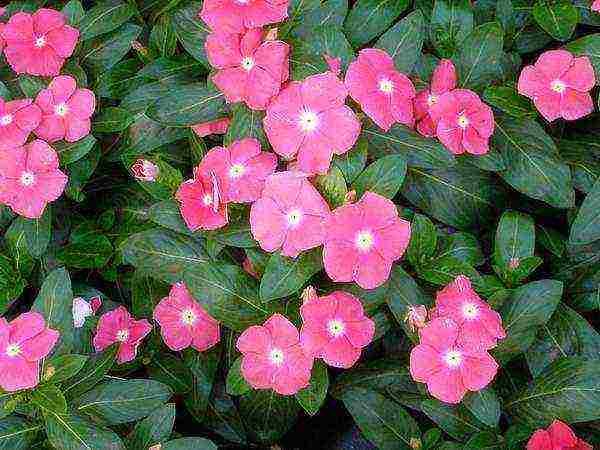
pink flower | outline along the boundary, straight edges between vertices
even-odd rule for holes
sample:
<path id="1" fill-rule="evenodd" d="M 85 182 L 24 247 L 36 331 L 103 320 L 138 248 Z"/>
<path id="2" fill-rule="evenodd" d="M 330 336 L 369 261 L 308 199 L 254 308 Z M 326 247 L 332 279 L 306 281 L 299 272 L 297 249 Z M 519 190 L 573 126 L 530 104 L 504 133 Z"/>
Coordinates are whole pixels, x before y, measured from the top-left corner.
<path id="1" fill-rule="evenodd" d="M 133 319 L 125 307 L 121 306 L 111 311 L 104 313 L 99 320 L 97 328 L 97 332 L 93 339 L 94 348 L 98 352 L 102 351 L 113 344 L 118 343 L 119 347 L 117 358 L 117 363 L 122 364 L 134 360 L 139 346 L 144 337 L 151 333 L 152 327 L 146 319 L 140 320 Z"/>
<path id="2" fill-rule="evenodd" d="M 255 28 L 246 31 L 241 34 L 226 34 L 218 32 L 209 35 L 205 44 L 208 59 L 211 64 L 219 70 L 212 76 L 212 80 L 215 84 L 225 95 L 227 101 L 231 103 L 243 101 L 252 109 L 259 110 L 264 110 L 281 89 L 281 84 L 289 78 L 289 45 L 282 41 L 263 41 L 263 29 Z"/>
<path id="3" fill-rule="evenodd" d="M 89 302 L 93 312 L 95 314 L 98 312 L 102 305 L 102 300 L 100 296 L 94 296 L 92 297 L 91 297 Z"/>
<path id="4" fill-rule="evenodd" d="M 144 159 L 137 159 L 131 167 L 131 170 L 134 176 L 138 181 L 149 182 L 155 182 L 159 174 L 159 167 L 155 164 L 148 160 Z"/>
<path id="5" fill-rule="evenodd" d="M 437 102 L 430 107 L 430 117 L 436 125 L 436 134 L 439 140 L 454 154 L 461 154 L 466 152 L 477 155 L 486 154 L 489 149 L 489 139 L 494 129 L 494 118 L 491 108 L 482 102 L 475 92 L 464 89 L 455 89 L 440 96 Z"/>
<path id="6" fill-rule="evenodd" d="M 532 99 L 539 112 L 550 122 L 561 117 L 566 120 L 575 120 L 585 116 L 593 111 L 594 107 L 589 91 L 593 88 L 596 82 L 594 71 L 588 56 L 576 57 L 566 50 L 551 50 L 543 53 L 534 64 L 523 68 L 518 81 L 518 90 L 520 94 Z"/>
<path id="7" fill-rule="evenodd" d="M 161 332 L 164 342 L 171 350 L 180 351 L 190 346 L 199 351 L 204 351 L 216 345 L 220 339 L 219 323 L 206 312 L 191 295 L 184 283 L 176 283 L 172 287 L 168 297 L 163 298 L 156 307 L 154 311 L 154 319 L 161 327 Z"/>
<path id="8" fill-rule="evenodd" d="M 398 217 L 396 206 L 388 199 L 372 192 L 366 192 L 358 203 L 344 205 L 334 210 L 325 225 L 326 232 L 323 255 L 325 269 L 330 278 L 336 282 L 355 282 L 364 289 L 373 289 L 384 283 L 389 277 L 393 261 L 399 259 L 407 248 L 410 238 L 410 223 Z"/>
<path id="9" fill-rule="evenodd" d="M 75 142 L 88 135 L 91 127 L 91 122 L 90 118 L 94 112 L 96 104 L 94 93 L 87 89 L 76 89 L 76 79 L 70 76 L 58 76 L 53 79 L 48 88 L 41 90 L 36 99 L 36 104 L 42 109 L 42 120 L 35 132 L 37 136 L 49 142 L 53 142 L 64 139 L 69 142 Z"/>
<path id="10" fill-rule="evenodd" d="M 246 138 L 235 142 L 228 147 L 216 147 L 210 150 L 204 157 L 197 170 L 201 173 L 208 175 L 213 171 L 216 175 L 223 202 L 249 203 L 258 200 L 263 190 L 266 178 L 274 172 L 277 165 L 277 158 L 273 153 L 261 152 L 261 146 L 258 140 L 251 138 Z"/>
<path id="11" fill-rule="evenodd" d="M 537 430 L 530 439 L 527 445 L 527 450 L 593 450 L 592 446 L 581 439 L 578 439 L 568 425 L 558 420 L 554 420 L 547 430 L 543 429 Z"/>
<path id="12" fill-rule="evenodd" d="M 362 110 L 383 130 L 388 131 L 394 123 L 398 122 L 411 127 L 414 125 L 413 106 L 412 100 L 416 95 L 414 86 L 408 77 L 396 70 L 393 59 L 383 50 L 368 48 L 360 51 L 358 58 L 349 65 L 345 80 L 350 92 L 350 96 L 361 105 Z"/>
<path id="13" fill-rule="evenodd" d="M 55 76 L 59 74 L 66 58 L 71 57 L 79 36 L 79 31 L 67 25 L 65 16 L 60 12 L 50 9 L 43 8 L 38 10 L 32 15 L 28 13 L 20 12 L 12 15 L 2 30 L 2 37 L 5 41 L 6 47 L 4 51 L 7 61 L 15 72 L 19 74 L 24 73 L 41 76 Z"/>
<path id="14" fill-rule="evenodd" d="M 430 87 L 418 93 L 414 101 L 415 111 L 415 117 L 417 121 L 417 129 L 422 135 L 433 138 L 436 134 L 436 125 L 433 121 L 430 114 L 431 106 L 436 103 L 441 95 L 454 89 L 457 83 L 457 76 L 454 64 L 448 59 L 443 59 L 438 64 L 433 73 Z"/>
<path id="15" fill-rule="evenodd" d="M 591 6 L 591 10 L 596 12 L 600 12 L 600 0 L 594 0 Z"/>
<path id="16" fill-rule="evenodd" d="M 341 73 L 341 58 L 337 57 L 332 57 L 328 54 L 326 52 L 323 56 L 328 66 L 330 71 L 334 74 L 339 77 Z"/>
<path id="17" fill-rule="evenodd" d="M 268 252 L 273 252 L 280 249 L 283 256 L 295 257 L 302 251 L 317 247 L 323 243 L 324 233 L 324 222 L 330 211 L 326 202 L 305 176 L 296 172 L 278 172 L 267 178 L 262 195 L 251 207 L 250 218 L 251 230 L 254 237 L 259 243 L 262 249 Z"/>
<path id="18" fill-rule="evenodd" d="M 3 30 L 5 26 L 5 24 L 4 23 L 0 23 L 0 52 L 2 52 L 6 44 L 6 43 L 2 36 L 3 36 Z M 5 14 L 1 11 L 2 13 L 1 15 Z M 0 8 L 0 9 L 4 9 L 2 8 Z"/>
<path id="19" fill-rule="evenodd" d="M 74 328 L 81 328 L 84 326 L 86 319 L 94 314 L 91 306 L 86 300 L 81 297 L 74 297 L 72 306 L 73 324 Z"/>
<path id="20" fill-rule="evenodd" d="M 208 230 L 212 230 L 220 228 L 224 226 L 228 223 L 228 215 L 227 204 L 221 201 L 216 176 L 208 177 L 200 173 L 196 167 L 193 179 L 188 180 L 181 184 L 174 197 L 180 202 L 180 211 L 186 224 L 190 230 L 194 231 L 199 229 Z"/>
<path id="21" fill-rule="evenodd" d="M 410 305 L 408 309 L 406 316 L 404 320 L 408 323 L 409 328 L 413 333 L 417 330 L 422 328 L 426 325 L 427 317 L 428 313 L 426 307 L 422 305 Z"/>
<path id="22" fill-rule="evenodd" d="M 245 330 L 238 339 L 236 347 L 243 355 L 241 371 L 244 378 L 254 389 L 272 389 L 280 395 L 292 395 L 309 385 L 313 363 L 313 358 L 305 354 L 300 344 L 298 331 L 288 319 L 279 314 L 274 314 L 261 326 L 252 326 Z"/>
<path id="23" fill-rule="evenodd" d="M 40 140 L 36 140 L 26 145 L 6 150 L 0 152 L 0 202 L 7 204 L 16 213 L 28 218 L 37 218 L 41 217 L 48 202 L 52 202 L 60 197 L 68 181 L 68 177 L 59 170 L 59 162 L 57 153 L 45 142 Z"/>
<path id="24" fill-rule="evenodd" d="M 195 125 L 191 127 L 194 132 L 200 137 L 204 137 L 213 134 L 224 134 L 226 133 L 231 121 L 228 117 L 207 122 L 200 123 Z"/>
<path id="25" fill-rule="evenodd" d="M 303 82 L 291 81 L 279 94 L 269 106 L 263 122 L 266 134 L 275 152 L 285 158 L 290 159 L 297 155 L 299 169 L 308 174 L 327 173 L 333 154 L 342 154 L 348 151 L 355 143 L 360 132 L 360 123 L 351 109 L 344 104 L 347 94 L 347 88 L 331 71 L 307 77 Z"/>
<path id="26" fill-rule="evenodd" d="M 300 312 L 303 320 L 300 336 L 301 345 L 306 353 L 316 358 L 322 358 L 329 366 L 341 368 L 350 368 L 357 362 L 364 347 L 371 343 L 375 332 L 375 324 L 371 319 L 365 316 L 361 302 L 353 295 L 340 291 L 336 291 L 329 295 L 322 297 L 315 296 L 301 306 Z"/>
<path id="27" fill-rule="evenodd" d="M 33 103 L 32 99 L 24 99 L 6 102 L 0 97 L 0 147 L 11 147 L 20 146 L 24 144 L 32 131 L 39 125 L 41 118 L 41 111 L 39 107 Z"/>
<path id="28" fill-rule="evenodd" d="M 52 350 L 59 338 L 59 332 L 47 327 L 43 316 L 35 312 L 28 312 L 21 315 L 9 323 L 4 318 L 0 318 L 0 386 L 4 391 L 13 392 L 24 389 L 31 389 L 39 384 L 39 361 L 46 357 Z"/>
<path id="29" fill-rule="evenodd" d="M 252 263 L 248 257 L 246 257 L 243 262 L 242 265 L 244 271 L 253 277 L 257 279 L 259 279 L 260 278 L 255 269 Z"/>
<path id="30" fill-rule="evenodd" d="M 455 322 L 447 318 L 436 318 L 419 331 L 420 343 L 412 349 L 410 357 L 410 368 L 411 376 L 418 382 L 426 383 L 429 393 L 436 398 L 447 403 L 459 403 L 468 391 L 478 391 L 484 389 L 495 377 L 498 367 L 496 361 L 484 350 L 458 343 L 459 327 Z"/>
<path id="31" fill-rule="evenodd" d="M 205 23 L 214 31 L 218 31 L 224 33 L 242 33 L 245 28 L 254 28 L 261 27 L 268 24 L 281 22 L 288 17 L 287 13 L 289 0 L 204 0 L 203 6 L 200 16 Z"/>

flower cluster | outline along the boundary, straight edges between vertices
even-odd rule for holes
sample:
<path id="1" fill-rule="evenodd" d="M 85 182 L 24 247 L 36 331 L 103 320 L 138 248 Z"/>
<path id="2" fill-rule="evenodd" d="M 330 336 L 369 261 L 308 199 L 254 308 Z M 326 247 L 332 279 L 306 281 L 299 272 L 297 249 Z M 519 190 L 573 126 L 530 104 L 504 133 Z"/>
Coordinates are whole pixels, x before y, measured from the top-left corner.
<path id="1" fill-rule="evenodd" d="M 574 432 L 570 429 L 568 425 L 558 420 L 554 420 L 552 424 L 546 429 L 537 430 L 530 439 L 527 444 L 527 450 L 592 450 L 593 448 L 590 444 L 575 436 Z"/>

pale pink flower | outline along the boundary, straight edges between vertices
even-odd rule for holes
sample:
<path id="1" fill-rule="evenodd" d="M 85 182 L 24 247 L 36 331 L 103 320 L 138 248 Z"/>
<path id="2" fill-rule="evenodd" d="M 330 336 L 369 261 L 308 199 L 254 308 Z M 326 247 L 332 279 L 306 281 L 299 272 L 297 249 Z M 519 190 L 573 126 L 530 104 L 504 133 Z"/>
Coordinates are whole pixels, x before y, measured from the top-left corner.
<path id="1" fill-rule="evenodd" d="M 395 205 L 388 199 L 376 193 L 366 192 L 358 203 L 344 205 L 334 210 L 325 224 L 326 232 L 323 255 L 325 269 L 330 278 L 336 282 L 355 282 L 364 289 L 374 289 L 388 280 L 393 262 L 401 257 L 408 246 L 411 231 L 410 223 L 400 218 Z"/>
<path id="2" fill-rule="evenodd" d="M 79 36 L 78 30 L 66 24 L 66 17 L 61 13 L 51 9 L 42 8 L 37 10 L 33 15 L 28 13 L 20 12 L 12 15 L 2 30 L 2 37 L 6 44 L 4 51 L 7 61 L 15 72 L 19 74 L 24 73 L 40 76 L 58 76 L 66 58 L 71 57 Z"/>
<path id="3" fill-rule="evenodd" d="M 354 113 L 345 103 L 347 89 L 332 71 L 307 77 L 303 82 L 292 81 L 284 88 L 268 107 L 266 116 L 263 121 L 265 132 L 275 152 L 285 158 L 290 159 L 297 156 L 299 170 L 307 174 L 327 173 L 333 154 L 343 154 L 353 147 L 360 132 L 360 123 Z"/>
<path id="4" fill-rule="evenodd" d="M 76 142 L 89 134 L 91 126 L 91 117 L 95 111 L 96 102 L 94 93 L 87 89 L 77 89 L 75 79 L 70 76 L 57 76 L 51 82 L 48 88 L 41 90 L 36 99 L 36 103 L 42 110 L 42 120 L 34 132 L 37 136 L 51 143 L 63 139 L 69 142 Z"/>
<path id="5" fill-rule="evenodd" d="M 436 134 L 439 140 L 454 154 L 461 154 L 465 152 L 477 155 L 486 154 L 489 149 L 489 139 L 493 133 L 494 127 L 494 120 L 493 113 L 490 107 L 482 102 L 476 93 L 465 89 L 456 89 L 440 95 L 437 101 L 430 108 L 430 117 L 436 125 Z"/>
<path id="6" fill-rule="evenodd" d="M 325 231 L 324 222 L 330 213 L 329 207 L 321 195 L 308 180 L 305 176 L 296 172 L 278 172 L 267 178 L 262 195 L 251 207 L 250 218 L 251 230 L 254 237 L 259 243 L 262 249 L 268 252 L 273 252 L 280 249 L 283 256 L 296 257 L 300 252 L 322 245 Z"/>
<path id="7" fill-rule="evenodd" d="M 280 395 L 292 395 L 309 385 L 313 363 L 313 358 L 305 354 L 300 344 L 298 329 L 287 319 L 279 314 L 274 314 L 261 326 L 252 326 L 245 330 L 237 340 L 236 348 L 243 354 L 241 369 L 244 378 L 254 389 L 272 389 Z"/>
<path id="8" fill-rule="evenodd" d="M 494 378 L 498 369 L 498 364 L 485 350 L 462 345 L 458 342 L 459 326 L 449 318 L 435 318 L 419 331 L 420 344 L 413 348 L 410 355 L 410 372 L 413 379 L 418 382 L 426 383 L 429 393 L 437 399 L 447 403 L 459 403 L 468 391 L 478 391 L 484 389 Z"/>
<path id="9" fill-rule="evenodd" d="M 97 332 L 93 339 L 94 348 L 98 352 L 102 351 L 113 344 L 118 343 L 119 347 L 117 357 L 117 363 L 122 364 L 134 360 L 137 354 L 138 348 L 142 341 L 151 331 L 152 327 L 146 319 L 136 320 L 132 317 L 125 307 L 121 306 L 111 311 L 104 313 L 100 318 L 97 327 Z"/>
<path id="10" fill-rule="evenodd" d="M 305 352 L 313 357 L 323 359 L 329 366 L 341 368 L 350 368 L 357 362 L 364 347 L 371 343 L 375 332 L 375 324 L 370 318 L 366 317 L 360 300 L 348 293 L 341 291 L 336 291 L 329 295 L 322 297 L 315 296 L 301 306 L 300 312 L 303 322 L 300 334 L 300 342 Z"/>
<path id="11" fill-rule="evenodd" d="M 591 10 L 596 12 L 600 12 L 600 0 L 594 0 L 591 6 Z"/>
<path id="12" fill-rule="evenodd" d="M 433 73 L 430 86 L 426 89 L 418 93 L 414 101 L 415 111 L 415 118 L 417 122 L 417 129 L 421 135 L 433 138 L 436 134 L 436 124 L 432 119 L 430 114 L 431 106 L 436 103 L 441 95 L 454 89 L 457 83 L 457 76 L 454 64 L 450 59 L 443 59 L 437 65 Z"/>
<path id="13" fill-rule="evenodd" d="M 60 197 L 69 179 L 59 168 L 59 161 L 57 153 L 45 142 L 38 139 L 26 145 L 0 151 L 0 202 L 10 206 L 15 213 L 28 218 L 37 218 L 41 217 L 48 202 L 54 201 Z"/>
<path id="14" fill-rule="evenodd" d="M 255 28 L 248 30 L 241 34 L 225 34 L 218 32 L 209 35 L 205 44 L 208 59 L 211 64 L 219 70 L 212 77 L 212 81 L 224 94 L 227 101 L 231 103 L 244 101 L 250 109 L 264 110 L 275 96 L 279 93 L 281 86 L 289 77 L 289 57 L 290 49 L 289 45 L 282 41 L 263 41 L 263 29 Z"/>
<path id="15" fill-rule="evenodd" d="M 274 172 L 277 165 L 277 158 L 275 154 L 268 152 L 262 152 L 260 142 L 252 137 L 233 142 L 229 147 L 215 147 L 206 154 L 197 169 L 201 173 L 207 175 L 214 173 L 218 179 L 220 193 L 223 202 L 249 203 L 258 200 L 263 190 L 266 178 Z"/>
<path id="16" fill-rule="evenodd" d="M 539 429 L 532 435 L 527 445 L 527 450 L 593 450 L 592 446 L 576 436 L 569 426 L 559 420 L 554 420 L 548 429 Z"/>
<path id="17" fill-rule="evenodd" d="M 72 308 L 73 324 L 74 328 L 82 328 L 84 325 L 87 318 L 93 316 L 94 312 L 90 304 L 84 298 L 80 297 L 75 297 L 73 300 Z"/>
<path id="18" fill-rule="evenodd" d="M 131 167 L 131 170 L 134 176 L 138 181 L 149 182 L 155 182 L 159 174 L 159 167 L 152 162 L 146 159 L 137 159 Z"/>
<path id="19" fill-rule="evenodd" d="M 423 328 L 426 324 L 428 314 L 426 306 L 421 305 L 410 305 L 408 309 L 405 319 L 404 319 L 408 324 L 410 331 L 414 333 L 417 330 Z"/>
<path id="20" fill-rule="evenodd" d="M 9 323 L 4 318 L 0 318 L 0 386 L 4 391 L 13 392 L 24 389 L 31 389 L 37 386 L 39 382 L 39 361 L 46 357 L 51 351 L 60 337 L 59 332 L 47 327 L 43 316 L 36 312 L 28 312 L 21 315 Z"/>
<path id="21" fill-rule="evenodd" d="M 288 8 L 289 0 L 204 0 L 203 6 L 200 16 L 205 23 L 214 31 L 218 31 L 224 33 L 241 33 L 247 28 L 256 28 L 269 24 L 281 22 L 288 17 Z"/>
<path id="22" fill-rule="evenodd" d="M 535 64 L 524 67 L 519 77 L 518 86 L 519 93 L 533 100 L 537 109 L 550 123 L 559 117 L 567 120 L 575 120 L 585 116 L 592 112 L 594 108 L 593 101 L 589 92 L 594 86 L 596 82 L 594 70 L 587 56 L 575 57 L 567 50 L 551 50 L 543 53 L 537 60 Z"/>
<path id="23" fill-rule="evenodd" d="M 39 125 L 41 118 L 41 109 L 30 99 L 23 99 L 6 102 L 0 97 L 0 148 L 20 146 L 26 142 L 31 132 Z"/>
<path id="24" fill-rule="evenodd" d="M 410 127 L 414 126 L 413 99 L 416 94 L 414 86 L 408 77 L 396 70 L 393 59 L 384 51 L 379 49 L 369 48 L 360 51 L 358 58 L 349 65 L 346 75 L 345 82 L 349 89 L 350 96 L 359 104 L 364 112 L 383 130 L 388 131 L 394 123 L 400 123 Z"/>
<path id="25" fill-rule="evenodd" d="M 184 283 L 176 283 L 172 287 L 168 297 L 163 298 L 156 307 L 153 314 L 154 320 L 161 326 L 161 334 L 165 343 L 171 350 L 179 351 L 191 346 L 198 351 L 202 352 L 216 345 L 220 339 L 219 323 L 205 311 L 191 295 Z"/>
<path id="26" fill-rule="evenodd" d="M 194 132 L 200 137 L 203 137 L 214 134 L 225 134 L 232 120 L 228 118 L 224 118 L 206 122 L 200 123 L 195 125 L 191 127 Z"/>
<path id="27" fill-rule="evenodd" d="M 180 202 L 180 211 L 185 222 L 189 229 L 193 231 L 200 229 L 205 230 L 212 230 L 220 228 L 224 226 L 228 223 L 228 213 L 227 204 L 221 201 L 218 184 L 216 176 L 209 177 L 200 173 L 196 168 L 193 179 L 188 180 L 181 184 L 174 197 Z"/>

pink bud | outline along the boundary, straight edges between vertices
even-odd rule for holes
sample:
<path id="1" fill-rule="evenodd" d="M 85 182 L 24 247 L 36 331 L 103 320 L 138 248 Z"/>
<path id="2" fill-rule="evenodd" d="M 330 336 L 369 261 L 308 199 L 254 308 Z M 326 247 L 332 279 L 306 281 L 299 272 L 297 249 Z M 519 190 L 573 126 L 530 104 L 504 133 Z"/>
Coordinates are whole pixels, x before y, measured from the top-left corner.
<path id="1" fill-rule="evenodd" d="M 269 29 L 266 35 L 264 40 L 267 41 L 273 41 L 277 40 L 278 30 L 277 26 L 273 28 Z"/>
<path id="2" fill-rule="evenodd" d="M 327 63 L 331 72 L 332 72 L 337 76 L 339 76 L 341 72 L 341 59 L 338 57 L 332 57 L 327 54 L 323 54 L 323 57 Z"/>
<path id="3" fill-rule="evenodd" d="M 408 308 L 408 311 L 405 318 L 405 322 L 407 322 L 411 332 L 415 332 L 416 330 L 424 327 L 426 323 L 427 317 L 427 310 L 425 306 L 421 305 L 413 305 Z"/>
<path id="4" fill-rule="evenodd" d="M 159 174 L 159 170 L 158 166 L 150 161 L 143 159 L 139 159 L 131 166 L 131 170 L 135 178 L 140 181 L 151 182 L 155 182 Z"/>
<path id="5" fill-rule="evenodd" d="M 94 312 L 95 315 L 101 307 L 102 305 L 102 300 L 100 296 L 94 296 L 90 298 L 90 302 L 89 302 L 93 312 Z"/>
<path id="6" fill-rule="evenodd" d="M 244 270 L 250 275 L 257 279 L 259 278 L 250 260 L 246 257 L 244 260 L 242 265 Z"/>

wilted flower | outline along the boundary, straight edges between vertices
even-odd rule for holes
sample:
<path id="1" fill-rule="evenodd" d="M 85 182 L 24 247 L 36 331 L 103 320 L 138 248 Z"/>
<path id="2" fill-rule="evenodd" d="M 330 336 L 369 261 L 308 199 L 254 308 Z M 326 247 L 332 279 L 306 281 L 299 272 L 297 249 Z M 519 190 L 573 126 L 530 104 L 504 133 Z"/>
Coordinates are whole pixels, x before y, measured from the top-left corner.
<path id="1" fill-rule="evenodd" d="M 408 307 L 406 316 L 404 320 L 408 323 L 409 329 L 414 333 L 415 331 L 424 327 L 426 323 L 428 314 L 425 306 L 421 305 L 412 305 Z"/>
<path id="2" fill-rule="evenodd" d="M 147 182 L 155 182 L 159 174 L 159 167 L 151 161 L 144 159 L 137 159 L 131 167 L 131 170 L 135 178 L 140 181 Z"/>

